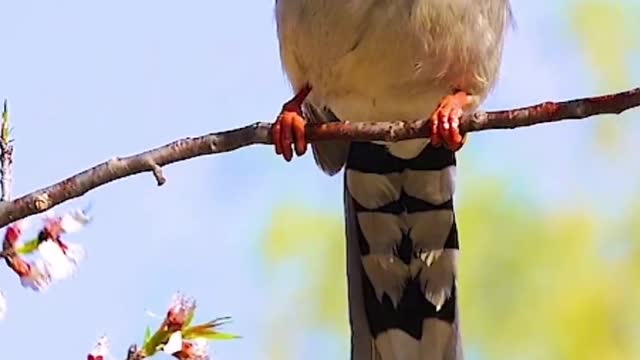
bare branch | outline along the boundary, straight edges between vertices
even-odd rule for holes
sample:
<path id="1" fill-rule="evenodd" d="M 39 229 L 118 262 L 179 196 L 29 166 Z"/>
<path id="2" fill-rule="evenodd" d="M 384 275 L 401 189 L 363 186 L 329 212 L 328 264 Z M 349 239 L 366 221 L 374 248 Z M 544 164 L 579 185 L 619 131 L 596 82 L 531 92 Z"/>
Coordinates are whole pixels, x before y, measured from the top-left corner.
<path id="1" fill-rule="evenodd" d="M 270 133 L 271 124 L 261 122 L 233 130 L 205 135 L 193 138 L 185 138 L 145 152 L 122 158 L 115 158 L 81 172 L 57 183 L 22 196 L 12 201 L 0 203 L 0 227 L 25 217 L 42 212 L 58 204 L 83 195 L 89 191 L 112 181 L 147 171 L 153 172 L 158 185 L 162 185 L 166 181 L 160 169 L 166 165 L 200 156 L 227 152 L 255 144 L 272 144 Z M 619 114 L 628 109 L 640 106 L 640 87 L 626 92 L 562 102 L 548 102 L 528 107 L 504 111 L 486 112 L 478 112 L 464 117 L 461 122 L 461 130 L 466 133 L 494 129 L 510 129 L 568 119 L 582 119 L 599 114 Z M 389 141 L 394 142 L 402 140 L 428 137 L 429 121 L 427 119 L 413 122 L 348 123 L 308 124 L 306 128 L 307 141 L 312 142 L 331 140 Z"/>
<path id="2" fill-rule="evenodd" d="M 0 185 L 1 195 L 0 200 L 5 201 L 9 201 L 11 197 L 12 177 L 13 149 L 12 140 L 10 139 L 9 116 L 7 101 L 6 98 L 3 105 L 2 121 L 0 125 Z"/>
<path id="3" fill-rule="evenodd" d="M 127 354 L 126 360 L 141 360 L 146 358 L 141 351 L 138 351 L 137 345 L 133 344 L 129 347 Z"/>
<path id="4" fill-rule="evenodd" d="M 561 102 L 547 102 L 535 105 L 511 110 L 488 112 L 480 111 L 462 118 L 460 128 L 463 133 L 500 129 L 511 129 L 564 120 L 580 119 L 603 114 L 619 114 L 626 110 L 640 106 L 640 87 L 620 93 Z M 368 123 L 330 123 L 314 126 L 310 125 L 306 128 L 308 141 L 338 140 L 336 139 L 349 140 L 387 141 L 392 142 L 403 140 L 428 137 L 429 129 L 429 118 L 414 122 L 390 122 Z"/>

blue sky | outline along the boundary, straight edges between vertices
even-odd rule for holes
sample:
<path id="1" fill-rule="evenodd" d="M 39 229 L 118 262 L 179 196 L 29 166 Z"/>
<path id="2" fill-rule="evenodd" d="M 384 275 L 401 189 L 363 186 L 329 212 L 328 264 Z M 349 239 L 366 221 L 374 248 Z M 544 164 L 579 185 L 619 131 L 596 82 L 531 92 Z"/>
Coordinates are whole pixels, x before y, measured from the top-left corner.
<path id="1" fill-rule="evenodd" d="M 14 194 L 21 194 L 49 184 L 113 156 L 127 155 L 183 137 L 236 127 L 257 121 L 270 121 L 291 93 L 279 63 L 272 1 L 60 1 L 0 0 L 0 98 L 8 97 L 14 129 L 15 145 Z M 89 255 L 74 280 L 59 283 L 42 295 L 21 288 L 13 272 L 0 270 L 0 286 L 9 300 L 9 315 L 0 325 L 3 358 L 83 358 L 99 335 L 108 333 L 118 356 L 134 341 L 140 342 L 146 324 L 154 322 L 145 315 L 146 308 L 162 314 L 173 291 L 180 289 L 198 298 L 201 318 L 230 315 L 236 320 L 225 329 L 242 335 L 244 340 L 216 345 L 216 359 L 262 359 L 264 314 L 268 312 L 269 278 L 263 273 L 258 244 L 272 208 L 281 201 L 297 201 L 339 213 L 341 209 L 341 178 L 327 178 L 317 171 L 310 156 L 285 165 L 269 147 L 253 147 L 228 154 L 191 160 L 164 169 L 169 182 L 159 189 L 150 174 L 115 182 L 61 208 L 92 203 L 95 221 L 84 231 L 68 238 L 85 244 Z M 493 109 L 525 105 L 549 99 L 564 99 L 598 93 L 598 87 L 578 41 L 567 24 L 565 2 L 558 0 L 556 7 L 525 0 L 513 1 L 519 28 L 508 37 L 502 80 L 484 108 Z M 606 178 L 585 164 L 609 166 L 608 160 L 584 155 L 588 150 L 583 139 L 593 127 L 576 122 L 513 131 L 518 136 L 505 136 L 503 132 L 489 132 L 473 137 L 461 157 L 461 175 L 502 176 L 511 179 L 517 192 L 521 186 L 555 200 L 573 196 L 594 186 L 589 174 L 600 180 Z M 605 196 L 623 201 L 627 193 L 618 190 Z M 576 187 L 569 193 L 556 185 L 557 181 Z M 622 181 L 620 189 L 634 187 Z"/>

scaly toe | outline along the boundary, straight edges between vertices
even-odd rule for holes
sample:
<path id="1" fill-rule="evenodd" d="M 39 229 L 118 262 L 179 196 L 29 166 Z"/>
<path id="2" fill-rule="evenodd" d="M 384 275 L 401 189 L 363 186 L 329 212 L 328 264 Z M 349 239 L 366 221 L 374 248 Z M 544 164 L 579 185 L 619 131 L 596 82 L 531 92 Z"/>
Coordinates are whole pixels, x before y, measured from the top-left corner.
<path id="1" fill-rule="evenodd" d="M 302 117 L 295 113 L 295 117 L 292 120 L 292 131 L 295 141 L 295 149 L 296 155 L 301 156 L 306 152 L 307 146 L 305 130 L 306 121 Z"/>
<path id="2" fill-rule="evenodd" d="M 436 146 L 443 142 L 445 147 L 453 151 L 459 151 L 464 143 L 464 138 L 461 134 L 459 127 L 461 118 L 464 112 L 463 108 L 468 97 L 465 93 L 460 92 L 455 94 L 444 97 L 441 101 L 435 113 L 433 114 L 432 119 L 438 119 L 434 124 L 438 133 L 434 136 L 432 127 L 432 143 Z"/>
<path id="3" fill-rule="evenodd" d="M 285 112 L 281 115 L 280 120 L 282 129 L 281 136 L 279 141 L 281 145 L 283 156 L 286 161 L 291 161 L 293 155 L 292 148 L 292 140 L 293 136 L 292 131 L 293 113 L 289 112 Z"/>
<path id="4" fill-rule="evenodd" d="M 299 156 L 303 155 L 306 151 L 307 145 L 305 135 L 305 121 L 302 116 L 302 105 L 311 90 L 311 86 L 307 85 L 299 90 L 293 98 L 283 105 L 281 112 L 271 129 L 272 141 L 274 145 L 276 154 L 281 155 L 287 161 L 291 161 L 293 154 L 292 145 L 294 145 L 295 153 Z"/>

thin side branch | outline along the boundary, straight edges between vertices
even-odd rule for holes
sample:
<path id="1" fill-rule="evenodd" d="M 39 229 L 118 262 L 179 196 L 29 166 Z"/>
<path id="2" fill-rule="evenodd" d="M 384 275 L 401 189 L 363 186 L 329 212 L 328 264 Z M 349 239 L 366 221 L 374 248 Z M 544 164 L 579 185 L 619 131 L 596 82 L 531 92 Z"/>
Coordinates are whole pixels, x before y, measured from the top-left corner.
<path id="1" fill-rule="evenodd" d="M 151 150 L 123 158 L 115 158 L 81 172 L 57 183 L 22 196 L 12 201 L 0 203 L 0 228 L 14 221 L 39 213 L 68 200 L 82 196 L 89 191 L 112 181 L 147 171 L 152 172 L 158 185 L 162 185 L 166 181 L 160 169 L 166 165 L 200 156 L 227 152 L 255 144 L 272 144 L 270 133 L 271 124 L 260 122 L 233 130 L 215 133 L 193 138 L 185 138 Z M 640 87 L 626 92 L 562 102 L 547 102 L 528 107 L 504 111 L 486 112 L 478 112 L 464 117 L 461 121 L 461 131 L 472 132 L 495 129 L 510 129 L 569 119 L 581 119 L 602 114 L 619 114 L 626 110 L 640 106 Z M 413 122 L 348 123 L 308 124 L 306 129 L 307 141 L 312 142 L 331 140 L 389 141 L 394 142 L 403 140 L 428 137 L 429 121 L 427 119 Z"/>
<path id="2" fill-rule="evenodd" d="M 141 351 L 139 351 L 136 345 L 132 344 L 129 348 L 127 354 L 126 360 L 142 360 L 146 358 L 147 357 L 143 355 Z"/>
<path id="3" fill-rule="evenodd" d="M 11 197 L 12 177 L 13 149 L 12 140 L 10 139 L 9 116 L 7 101 L 6 98 L 3 105 L 2 118 L 0 125 L 0 187 L 1 195 L 0 200 L 5 201 L 9 201 Z"/>

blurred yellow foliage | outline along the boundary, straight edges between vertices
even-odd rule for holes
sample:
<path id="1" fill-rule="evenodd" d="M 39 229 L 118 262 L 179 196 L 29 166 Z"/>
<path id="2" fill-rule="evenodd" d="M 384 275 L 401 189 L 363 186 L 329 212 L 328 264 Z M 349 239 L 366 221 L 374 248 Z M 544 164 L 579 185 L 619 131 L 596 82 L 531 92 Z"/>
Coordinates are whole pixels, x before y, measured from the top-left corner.
<path id="1" fill-rule="evenodd" d="M 265 247 L 264 252 L 268 271 L 276 271 L 281 268 L 296 272 L 295 276 L 287 275 L 284 281 L 286 290 L 294 292 L 290 299 L 279 298 L 273 302 L 278 303 L 281 309 L 272 319 L 272 325 L 276 328 L 284 326 L 286 331 L 270 331 L 271 336 L 278 337 L 269 343 L 275 347 L 271 352 L 270 358 L 282 360 L 289 359 L 297 359 L 294 355 L 281 348 L 292 348 L 292 344 L 285 345 L 286 339 L 291 340 L 297 332 L 291 328 L 308 330 L 314 328 L 347 339 L 348 335 L 345 261 L 346 257 L 344 237 L 343 220 L 338 214 L 329 214 L 294 204 L 282 204 L 272 211 L 272 221 L 266 232 Z"/>
<path id="2" fill-rule="evenodd" d="M 637 2 L 617 0 L 581 0 L 575 2 L 568 13 L 571 17 L 571 23 L 576 32 L 584 50 L 587 59 L 593 67 L 593 73 L 599 80 L 598 84 L 602 91 L 609 92 L 617 92 L 630 87 L 629 71 L 632 51 L 640 49 L 640 20 L 640 7 Z M 596 140 L 603 149 L 613 150 L 620 137 L 621 126 L 611 118 L 613 116 L 605 116 L 599 121 Z"/>
<path id="3" fill-rule="evenodd" d="M 546 213 L 517 198 L 506 198 L 501 191 L 501 184 L 475 180 L 468 183 L 479 184 L 478 189 L 470 191 L 458 210 L 462 241 L 461 302 L 465 339 L 478 345 L 489 359 L 523 358 L 523 352 L 529 353 L 524 358 L 547 359 L 631 359 L 634 345 L 630 335 L 636 329 L 628 316 L 634 312 L 635 291 L 629 291 L 629 284 L 633 282 L 634 274 L 620 271 L 623 264 L 609 259 L 603 254 L 608 247 L 600 241 L 617 240 L 597 236 L 608 231 L 608 225 L 599 218 L 596 210 L 583 205 L 570 211 Z"/>
<path id="4" fill-rule="evenodd" d="M 628 61 L 630 52 L 640 41 L 637 36 L 640 31 L 640 23 L 638 19 L 640 12 L 640 6 L 624 1 L 581 0 L 576 2 L 569 13 L 572 17 L 572 24 L 578 34 L 588 59 L 594 67 L 595 73 L 602 75 L 602 85 L 607 87 L 606 91 L 617 90 L 629 86 L 628 72 L 629 66 Z"/>
<path id="5" fill-rule="evenodd" d="M 460 288 L 464 343 L 487 359 L 629 359 L 640 356 L 638 346 L 631 335 L 638 330 L 636 311 L 639 291 L 629 285 L 636 283 L 640 272 L 640 247 L 620 259 L 610 259 L 604 254 L 608 240 L 616 241 L 617 235 L 612 232 L 611 238 L 598 236 L 611 230 L 608 224 L 598 217 L 596 210 L 582 204 L 562 213 L 547 212 L 514 195 L 505 195 L 506 184 L 494 179 L 474 179 L 465 181 L 468 196 L 458 205 L 462 250 Z M 265 243 L 268 267 L 272 269 L 292 261 L 299 262 L 294 271 L 301 273 L 301 282 L 289 285 L 294 294 L 289 302 L 282 299 L 282 309 L 274 319 L 270 333 L 275 337 L 272 342 L 279 345 L 270 358 L 277 359 L 296 358 L 291 354 L 284 356 L 281 348 L 295 347 L 294 342 L 301 343 L 290 334 L 303 334 L 319 330 L 332 332 L 346 349 L 348 345 L 343 222 L 338 214 L 329 215 L 300 206 L 286 205 L 276 209 Z M 286 323 L 288 331 L 274 331 Z M 624 233 L 624 225 L 616 224 L 617 228 Z M 296 313 L 287 312 L 294 305 Z"/>

